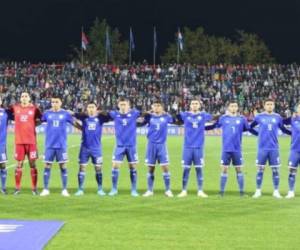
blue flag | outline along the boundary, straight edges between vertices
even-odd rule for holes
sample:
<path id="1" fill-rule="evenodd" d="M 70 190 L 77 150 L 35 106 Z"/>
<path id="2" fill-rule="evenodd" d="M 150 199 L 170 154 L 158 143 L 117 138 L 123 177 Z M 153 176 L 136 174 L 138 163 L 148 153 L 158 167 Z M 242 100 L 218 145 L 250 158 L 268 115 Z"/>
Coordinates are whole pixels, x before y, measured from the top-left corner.
<path id="1" fill-rule="evenodd" d="M 130 28 L 130 44 L 129 45 L 132 50 L 135 50 L 135 46 L 134 39 L 133 35 L 132 28 Z"/>
<path id="2" fill-rule="evenodd" d="M 178 29 L 177 40 L 179 48 L 182 52 L 183 49 L 183 37 L 182 32 L 181 34 L 179 27 Z"/>

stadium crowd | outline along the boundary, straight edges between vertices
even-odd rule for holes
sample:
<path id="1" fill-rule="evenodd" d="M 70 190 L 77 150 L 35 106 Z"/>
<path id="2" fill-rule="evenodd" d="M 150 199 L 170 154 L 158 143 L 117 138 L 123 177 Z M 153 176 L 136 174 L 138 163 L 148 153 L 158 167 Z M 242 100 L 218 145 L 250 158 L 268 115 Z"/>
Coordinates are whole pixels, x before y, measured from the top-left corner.
<path id="1" fill-rule="evenodd" d="M 289 115 L 290 111 L 300 99 L 300 66 L 295 64 L 287 65 L 211 65 L 160 65 L 154 66 L 146 64 L 126 65 L 122 66 L 104 65 L 94 63 L 83 65 L 72 62 L 59 65 L 38 64 L 34 65 L 26 62 L 19 63 L 13 62 L 1 62 L 0 67 L 0 94 L 3 98 L 5 105 L 14 104 L 18 99 L 21 91 L 26 90 L 32 94 L 32 99 L 43 109 L 50 107 L 49 97 L 56 93 L 63 96 L 64 108 L 80 111 L 87 100 L 96 100 L 103 109 L 110 109 L 115 107 L 117 97 L 122 96 L 129 97 L 133 105 L 139 109 L 149 110 L 153 99 L 159 98 L 164 102 L 166 110 L 170 112 L 186 109 L 191 96 L 199 96 L 204 103 L 206 111 L 217 114 L 224 112 L 224 104 L 230 99 L 237 98 L 245 116 L 251 117 L 255 111 L 261 111 L 263 98 L 270 97 L 276 100 L 276 111 L 285 116 Z"/>

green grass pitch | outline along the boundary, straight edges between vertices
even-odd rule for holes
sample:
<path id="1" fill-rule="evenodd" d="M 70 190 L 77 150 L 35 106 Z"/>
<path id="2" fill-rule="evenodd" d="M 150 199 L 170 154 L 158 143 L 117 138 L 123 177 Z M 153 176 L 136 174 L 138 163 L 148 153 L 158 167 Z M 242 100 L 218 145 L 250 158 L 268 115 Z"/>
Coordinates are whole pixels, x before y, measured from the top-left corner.
<path id="1" fill-rule="evenodd" d="M 28 165 L 26 164 L 22 183 L 23 189 L 20 196 L 0 196 L 0 218 L 46 220 L 63 220 L 65 224 L 61 231 L 49 243 L 45 249 L 189 249 L 300 249 L 300 239 L 297 235 L 300 231 L 300 199 L 288 200 L 284 199 L 278 200 L 272 197 L 272 181 L 270 168 L 266 170 L 263 185 L 263 197 L 257 200 L 250 198 L 255 189 L 255 178 L 256 138 L 250 137 L 244 137 L 245 183 L 246 191 L 249 196 L 240 199 L 234 169 L 230 169 L 230 173 L 224 198 L 218 197 L 220 169 L 219 165 L 220 159 L 221 137 L 206 137 L 204 178 L 204 189 L 210 196 L 206 199 L 196 198 L 196 179 L 194 169 L 192 169 L 188 188 L 189 196 L 185 198 L 165 198 L 164 193 L 164 187 L 160 168 L 156 170 L 154 197 L 148 198 L 139 197 L 135 198 L 130 196 L 130 182 L 127 164 L 122 165 L 119 181 L 119 195 L 115 197 L 97 197 L 96 192 L 96 184 L 94 176 L 94 169 L 89 164 L 85 186 L 85 194 L 82 198 L 73 196 L 66 198 L 60 195 L 61 186 L 60 175 L 57 164 L 53 167 L 50 185 L 51 196 L 47 197 L 32 197 L 30 190 L 30 178 Z M 171 184 L 174 194 L 178 194 L 181 190 L 181 180 L 182 172 L 181 161 L 182 137 L 169 136 L 168 143 L 171 165 Z M 70 135 L 69 140 L 69 190 L 73 195 L 76 190 L 78 166 L 77 162 L 80 140 L 80 135 Z M 104 167 L 104 190 L 108 192 L 111 186 L 110 175 L 112 150 L 114 146 L 114 137 L 104 135 L 103 143 Z M 290 137 L 280 138 L 282 165 L 280 191 L 284 196 L 287 192 L 287 161 L 289 150 Z M 146 137 L 138 137 L 138 147 L 140 161 L 138 175 L 138 188 L 141 195 L 146 189 L 146 168 L 144 162 Z M 8 153 L 10 160 L 8 164 L 8 189 L 11 194 L 14 188 L 13 155 L 13 135 L 8 137 Z M 43 163 L 39 160 L 38 164 L 39 174 L 39 188 L 41 191 L 42 183 Z M 40 156 L 43 152 L 43 136 L 38 135 Z M 295 191 L 300 194 L 299 187 Z"/>

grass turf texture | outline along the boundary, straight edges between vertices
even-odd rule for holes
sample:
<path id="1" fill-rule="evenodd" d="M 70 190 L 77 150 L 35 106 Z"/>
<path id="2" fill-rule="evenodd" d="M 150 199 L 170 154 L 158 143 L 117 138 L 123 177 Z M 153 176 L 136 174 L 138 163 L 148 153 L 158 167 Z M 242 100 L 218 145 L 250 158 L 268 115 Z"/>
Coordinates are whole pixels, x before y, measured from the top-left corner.
<path id="1" fill-rule="evenodd" d="M 130 196 L 130 182 L 127 164 L 123 164 L 120 172 L 119 185 L 119 195 L 115 197 L 97 197 L 96 192 L 96 185 L 93 166 L 88 166 L 85 184 L 85 195 L 81 197 L 72 196 L 68 198 L 60 196 L 61 187 L 60 174 L 57 164 L 53 167 L 50 183 L 51 196 L 47 197 L 35 197 L 31 195 L 29 167 L 27 163 L 23 172 L 22 193 L 16 197 L 12 195 L 0 196 L 0 218 L 15 219 L 51 220 L 52 219 L 65 221 L 65 225 L 55 238 L 50 241 L 46 249 L 190 249 L 299 249 L 300 240 L 296 235 L 300 230 L 300 199 L 288 200 L 277 200 L 271 196 L 273 191 L 271 173 L 270 168 L 266 169 L 263 185 L 263 197 L 257 200 L 250 198 L 255 189 L 255 178 L 256 138 L 244 137 L 245 184 L 246 192 L 250 197 L 240 198 L 234 170 L 231 168 L 224 198 L 218 196 L 219 189 L 221 141 L 221 137 L 206 137 L 204 179 L 204 189 L 210 196 L 206 199 L 196 198 L 196 180 L 194 168 L 192 169 L 188 186 L 189 196 L 185 198 L 167 198 L 163 195 L 164 191 L 161 169 L 157 168 L 154 188 L 155 196 L 148 198 L 139 197 L 135 198 Z M 181 190 L 182 167 L 181 162 L 182 138 L 169 136 L 168 145 L 171 163 L 171 186 L 174 194 L 178 194 Z M 69 140 L 69 190 L 73 195 L 77 188 L 78 155 L 80 140 L 80 135 L 70 135 Z M 104 166 L 103 166 L 105 192 L 110 190 L 111 184 L 111 157 L 114 144 L 114 137 L 104 135 L 103 143 Z M 138 137 L 138 148 L 140 160 L 138 171 L 138 189 L 141 195 L 146 189 L 146 177 L 147 169 L 144 165 L 146 142 L 146 137 Z M 287 191 L 287 162 L 290 138 L 280 138 L 282 165 L 280 191 L 285 195 Z M 8 164 L 8 190 L 11 194 L 14 188 L 13 155 L 13 135 L 8 138 L 8 153 L 10 160 Z M 39 191 L 42 187 L 43 164 L 40 160 L 37 165 L 39 170 Z M 40 156 L 43 152 L 43 136 L 39 135 L 39 146 Z M 300 194 L 299 187 L 295 190 Z"/>

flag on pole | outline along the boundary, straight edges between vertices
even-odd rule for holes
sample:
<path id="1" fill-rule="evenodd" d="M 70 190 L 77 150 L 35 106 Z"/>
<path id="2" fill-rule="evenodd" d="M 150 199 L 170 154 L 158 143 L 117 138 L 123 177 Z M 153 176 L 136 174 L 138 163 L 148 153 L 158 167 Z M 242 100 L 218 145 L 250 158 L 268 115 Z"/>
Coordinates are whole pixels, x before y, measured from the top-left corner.
<path id="1" fill-rule="evenodd" d="M 133 50 L 134 52 L 135 48 L 134 38 L 133 35 L 132 28 L 130 28 L 130 44 L 129 45 L 132 51 Z"/>
<path id="2" fill-rule="evenodd" d="M 178 29 L 177 40 L 179 48 L 182 52 L 183 49 L 183 39 L 182 32 L 181 34 L 179 27 Z"/>
<path id="3" fill-rule="evenodd" d="M 111 44 L 110 40 L 108 26 L 106 29 L 106 39 L 105 44 L 106 52 L 109 58 L 110 56 L 111 58 Z"/>
<path id="4" fill-rule="evenodd" d="M 81 45 L 83 50 L 87 50 L 87 46 L 89 43 L 88 39 L 87 38 L 87 37 L 83 31 L 81 33 Z"/>

